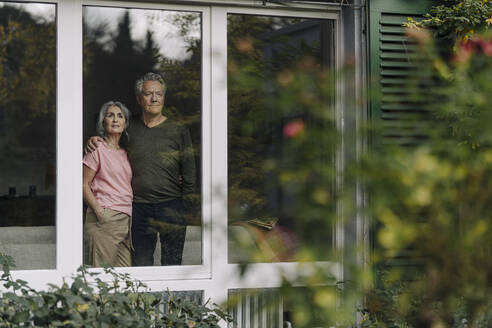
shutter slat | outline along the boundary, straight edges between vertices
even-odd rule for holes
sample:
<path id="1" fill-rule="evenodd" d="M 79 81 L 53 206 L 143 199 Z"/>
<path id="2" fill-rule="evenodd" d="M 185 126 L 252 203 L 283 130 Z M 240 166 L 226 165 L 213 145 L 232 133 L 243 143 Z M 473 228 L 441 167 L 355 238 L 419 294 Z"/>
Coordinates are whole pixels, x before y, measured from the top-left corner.
<path id="1" fill-rule="evenodd" d="M 382 103 L 381 106 L 381 110 L 384 111 L 417 111 L 415 112 L 424 111 L 429 111 L 424 109 L 424 107 L 420 104 L 414 104 L 394 103 Z"/>
<path id="2" fill-rule="evenodd" d="M 413 52 L 417 50 L 417 46 L 414 44 L 394 43 L 386 43 L 381 45 L 380 46 L 380 50 L 383 51 L 394 51 L 409 52 Z"/>
<path id="3" fill-rule="evenodd" d="M 386 126 L 386 124 L 391 124 L 394 126 L 396 120 L 402 120 L 406 125 L 410 120 L 411 122 L 410 123 L 415 125 L 415 120 L 419 120 L 427 118 L 429 114 L 425 114 L 420 112 L 410 111 L 385 111 L 381 114 L 381 118 L 383 119 L 381 126 Z"/>
<path id="4" fill-rule="evenodd" d="M 408 44 L 416 44 L 416 42 L 407 38 L 406 35 L 402 35 L 386 34 L 382 34 L 381 38 L 380 39 L 381 42 L 396 42 Z"/>
<path id="5" fill-rule="evenodd" d="M 393 77 L 388 77 L 380 80 L 381 87 L 382 86 L 396 86 L 407 85 L 408 81 L 407 80 L 403 78 Z"/>
<path id="6" fill-rule="evenodd" d="M 411 93 L 412 94 L 400 94 L 396 95 L 392 94 L 387 94 L 383 93 L 382 101 L 383 105 L 386 104 L 392 104 L 390 103 L 399 104 L 411 104 L 421 106 L 421 105 L 426 103 L 426 101 L 425 97 L 418 97 Z"/>
<path id="7" fill-rule="evenodd" d="M 407 21 L 407 19 L 406 17 L 403 19 L 402 15 L 398 15 L 388 14 L 383 13 L 381 16 L 380 25 L 388 25 L 399 26 L 401 27 L 403 23 Z"/>
<path id="8" fill-rule="evenodd" d="M 405 34 L 405 29 L 404 27 L 400 25 L 395 26 L 389 25 L 391 26 L 381 26 L 380 31 L 380 33 L 385 34 L 396 34 L 401 35 Z"/>
<path id="9" fill-rule="evenodd" d="M 418 66 L 418 64 L 414 62 L 396 61 L 383 60 L 381 64 L 381 67 L 386 68 L 417 68 Z"/>
<path id="10" fill-rule="evenodd" d="M 402 52 L 386 51 L 381 53 L 380 58 L 383 59 L 403 59 L 407 60 L 416 61 L 422 60 L 422 56 L 415 54 L 408 53 Z"/>
<path id="11" fill-rule="evenodd" d="M 380 80 L 380 85 L 383 86 L 389 86 L 396 85 L 394 86 L 408 85 L 408 80 L 404 78 L 397 77 L 393 77 L 389 76 L 391 77 L 386 77 Z M 424 87 L 428 85 L 433 85 L 433 81 L 429 79 L 420 79 L 418 84 Z M 426 90 L 428 89 L 423 89 Z"/>
<path id="12" fill-rule="evenodd" d="M 402 27 L 404 23 L 408 22 L 408 18 L 410 17 L 414 20 L 420 20 L 422 16 L 418 15 L 406 14 L 398 14 L 388 13 L 382 12 L 384 13 L 381 13 L 380 25 L 392 25 Z M 392 0 L 387 0 L 390 1 Z M 417 0 L 412 0 L 415 1 Z"/>
<path id="13" fill-rule="evenodd" d="M 412 92 L 409 88 L 405 87 L 397 86 L 394 84 L 396 83 L 390 82 L 390 86 L 385 87 L 384 85 L 381 89 L 381 90 L 383 94 L 402 94 L 407 95 L 412 93 Z"/>
<path id="14" fill-rule="evenodd" d="M 381 72 L 381 76 L 384 77 L 396 77 L 413 78 L 417 78 L 421 77 L 424 78 L 428 76 L 427 72 L 422 72 L 417 70 L 399 69 L 382 69 Z M 407 83 L 408 85 L 408 81 L 407 79 Z"/>

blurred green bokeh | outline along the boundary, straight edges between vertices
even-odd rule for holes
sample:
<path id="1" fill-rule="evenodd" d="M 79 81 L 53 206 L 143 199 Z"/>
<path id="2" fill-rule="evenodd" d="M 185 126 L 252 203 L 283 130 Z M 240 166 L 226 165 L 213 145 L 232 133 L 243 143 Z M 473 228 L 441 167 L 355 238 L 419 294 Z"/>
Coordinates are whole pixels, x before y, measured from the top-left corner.
<path id="1" fill-rule="evenodd" d="M 443 50 L 426 29 L 408 30 L 408 35 L 418 46 L 417 54 L 419 75 L 407 81 L 406 89 L 411 91 L 412 100 L 420 103 L 431 112 L 428 120 L 419 125 L 424 137 L 415 144 L 404 146 L 390 143 L 378 144 L 381 127 L 371 122 L 355 133 L 362 133 L 373 142 L 366 153 L 357 161 L 345 163 L 343 181 L 333 160 L 340 149 L 342 133 L 334 122 L 334 102 L 326 101 L 335 94 L 336 79 L 332 70 L 318 67 L 307 56 L 276 73 L 275 110 L 279 115 L 292 117 L 282 137 L 283 156 L 269 159 L 266 166 L 252 170 L 252 177 L 242 176 L 252 184 L 247 188 L 232 187 L 231 195 L 237 200 L 256 198 L 258 207 L 264 206 L 269 199 L 258 194 L 254 181 L 261 181 L 260 173 L 274 173 L 283 189 L 297 190 L 295 200 L 288 205 L 295 219 L 296 232 L 301 242 L 294 258 L 301 262 L 298 277 L 285 277 L 285 285 L 280 291 L 292 314 L 295 327 L 332 326 L 353 326 L 357 310 L 363 327 L 483 327 L 492 325 L 491 311 L 492 279 L 492 184 L 492 120 L 492 37 L 483 29 L 490 24 L 479 21 L 476 25 L 482 28 L 468 33 L 455 33 L 456 46 Z M 361 211 L 371 220 L 373 243 L 369 266 L 353 267 L 350 281 L 338 281 L 332 271 L 322 266 L 309 268 L 309 274 L 305 274 L 309 262 L 322 258 L 330 263 L 340 263 L 340 254 L 316 238 L 322 231 L 353 219 L 355 204 L 350 195 L 356 183 L 361 183 L 370 200 Z M 233 126 L 254 137 L 255 126 L 251 121 L 263 119 L 265 104 L 256 98 L 259 86 L 271 70 L 257 65 L 258 52 L 253 40 L 245 38 L 238 41 L 236 56 L 230 56 L 229 69 L 238 105 L 249 104 L 249 116 Z M 254 139 L 248 141 L 254 146 L 241 148 L 243 159 L 255 157 Z M 313 120 L 298 119 L 294 114 L 300 109 Z M 285 165 L 285 157 L 295 159 L 295 165 Z M 343 182 L 345 188 L 334 188 L 338 180 Z M 246 141 L 233 134 L 232 142 Z M 234 204 L 230 205 L 230 213 L 235 213 Z M 448 7 L 461 5 L 450 1 Z M 336 73 L 338 78 L 343 75 L 344 71 Z M 483 0 L 475 2 L 488 6 Z"/>

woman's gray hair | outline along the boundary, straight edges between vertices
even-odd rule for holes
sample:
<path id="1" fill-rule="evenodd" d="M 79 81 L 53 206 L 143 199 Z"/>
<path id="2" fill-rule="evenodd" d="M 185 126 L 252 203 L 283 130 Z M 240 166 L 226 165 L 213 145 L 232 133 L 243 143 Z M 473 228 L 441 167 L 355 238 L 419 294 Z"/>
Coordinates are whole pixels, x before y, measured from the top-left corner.
<path id="1" fill-rule="evenodd" d="M 106 133 L 103 122 L 109 108 L 113 106 L 120 108 L 125 118 L 125 131 L 126 133 L 126 129 L 129 127 L 130 119 L 130 112 L 126 106 L 122 103 L 118 101 L 108 101 L 102 105 L 99 112 L 98 119 L 96 125 L 96 130 L 97 134 L 105 138 L 106 134 Z"/>
<path id="2" fill-rule="evenodd" d="M 149 72 L 144 75 L 138 79 L 135 83 L 135 94 L 138 98 L 142 93 L 143 85 L 145 81 L 158 81 L 162 86 L 164 96 L 167 88 L 167 86 L 164 80 L 160 74 Z"/>

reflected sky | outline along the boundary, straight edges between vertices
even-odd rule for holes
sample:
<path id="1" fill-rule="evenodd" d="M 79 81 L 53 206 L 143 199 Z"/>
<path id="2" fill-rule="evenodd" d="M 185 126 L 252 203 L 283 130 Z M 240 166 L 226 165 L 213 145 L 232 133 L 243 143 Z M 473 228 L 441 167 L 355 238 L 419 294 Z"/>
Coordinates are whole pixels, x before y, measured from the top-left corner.
<path id="1" fill-rule="evenodd" d="M 160 54 L 168 58 L 176 60 L 186 60 L 192 55 L 186 51 L 187 45 L 185 38 L 192 38 L 197 39 L 201 38 L 201 22 L 199 13 L 184 12 L 161 10 L 130 9 L 131 29 L 131 35 L 134 40 L 138 42 L 144 42 L 148 29 L 153 33 L 155 43 L 158 45 Z M 117 30 L 118 24 L 127 9 L 121 8 L 99 7 L 92 7 L 86 6 L 84 9 L 84 17 L 90 26 L 97 26 L 104 25 L 106 28 L 106 33 L 101 41 L 109 41 L 115 34 Z M 52 4 L 4 2 L 0 1 L 0 9 L 6 5 L 21 9 L 28 12 L 36 19 L 54 22 L 56 15 L 56 5 Z M 195 24 L 192 24 L 188 32 L 185 36 L 180 35 L 178 26 L 173 22 L 178 17 L 190 14 L 196 17 Z"/>
<path id="2" fill-rule="evenodd" d="M 186 51 L 187 45 L 185 38 L 190 38 L 199 39 L 201 35 L 200 13 L 183 12 L 162 10 L 129 9 L 131 25 L 131 35 L 133 40 L 140 42 L 144 42 L 148 30 L 152 32 L 155 43 L 158 45 L 160 54 L 168 58 L 176 60 L 186 60 L 192 55 Z M 116 33 L 118 25 L 127 9 L 120 8 L 98 7 L 92 7 L 86 6 L 84 9 L 84 18 L 90 27 L 94 27 L 104 25 L 107 33 L 101 39 L 101 41 L 109 41 Z M 179 32 L 179 27 L 172 22 L 177 18 L 190 14 L 196 17 L 195 24 L 193 24 L 185 36 L 181 36 Z"/>
<path id="3" fill-rule="evenodd" d="M 25 3 L 4 2 L 0 2 L 0 9 L 7 5 L 13 7 L 29 12 L 35 19 L 40 20 L 44 20 L 52 23 L 55 19 L 56 11 L 56 5 L 54 4 L 29 3 L 25 4 Z"/>

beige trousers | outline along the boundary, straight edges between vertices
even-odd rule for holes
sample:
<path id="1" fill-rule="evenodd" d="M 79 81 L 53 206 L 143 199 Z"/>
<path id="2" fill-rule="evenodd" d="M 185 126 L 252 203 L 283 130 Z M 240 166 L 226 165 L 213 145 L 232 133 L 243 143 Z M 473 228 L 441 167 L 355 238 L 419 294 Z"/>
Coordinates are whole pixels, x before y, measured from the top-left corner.
<path id="1" fill-rule="evenodd" d="M 94 212 L 87 213 L 86 218 L 86 222 L 84 228 L 84 241 L 88 250 L 88 264 L 98 268 L 104 265 L 117 267 L 126 266 L 131 266 L 131 238 L 130 233 L 131 217 L 124 213 L 105 208 L 100 222 Z"/>

